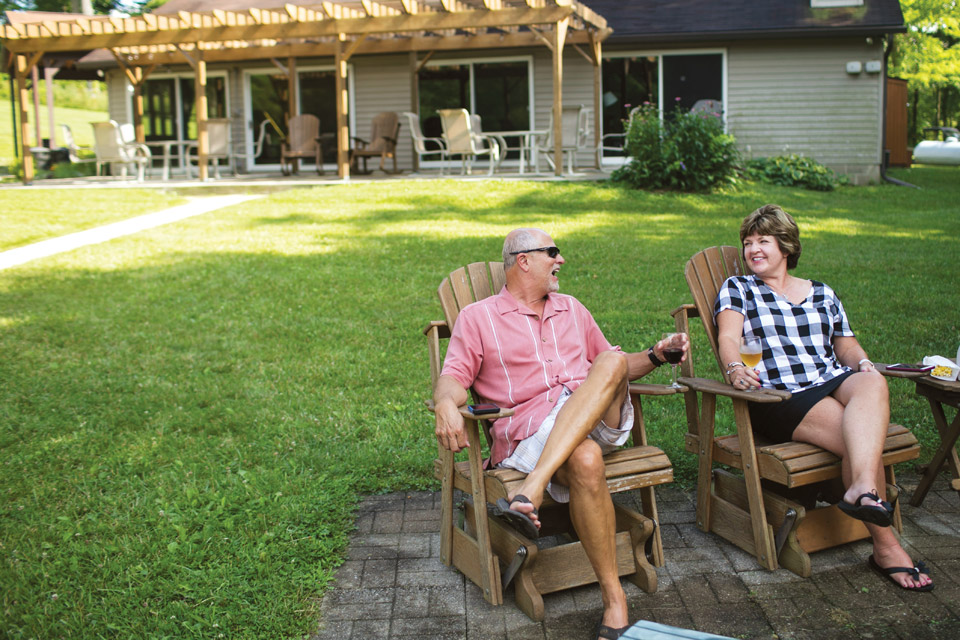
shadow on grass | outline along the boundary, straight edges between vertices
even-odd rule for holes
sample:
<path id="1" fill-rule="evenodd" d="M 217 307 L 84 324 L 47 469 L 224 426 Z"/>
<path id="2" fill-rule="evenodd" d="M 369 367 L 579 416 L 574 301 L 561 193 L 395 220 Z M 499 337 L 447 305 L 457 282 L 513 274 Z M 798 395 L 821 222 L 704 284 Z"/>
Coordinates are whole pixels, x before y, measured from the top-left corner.
<path id="1" fill-rule="evenodd" d="M 0 359 L 0 443 L 6 460 L 0 472 L 7 501 L 0 515 L 0 534 L 17 560 L 0 580 L 14 605 L 7 617 L 11 627 L 39 637 L 117 632 L 128 637 L 210 635 L 216 625 L 230 636 L 283 637 L 311 632 L 319 594 L 342 556 L 356 493 L 432 486 L 433 428 L 421 401 L 430 394 L 424 324 L 442 316 L 434 293 L 443 275 L 467 262 L 498 259 L 503 234 L 520 223 L 551 229 L 568 260 L 561 274 L 562 289 L 585 302 L 610 340 L 628 350 L 644 349 L 673 325 L 668 311 L 690 299 L 681 272 L 686 258 L 707 245 L 733 243 L 742 214 L 772 196 L 783 196 L 785 206 L 865 223 L 853 240 L 841 231 L 819 230 L 806 244 L 798 275 L 826 280 L 840 291 L 868 353 L 909 360 L 956 335 L 956 270 L 951 262 L 891 261 L 890 254 L 936 255 L 952 247 L 957 223 L 936 215 L 920 218 L 931 234 L 902 238 L 885 231 L 898 222 L 870 210 L 854 217 L 856 193 L 834 199 L 769 189 L 713 197 L 649 194 L 575 186 L 534 187 L 519 196 L 453 203 L 440 195 L 417 192 L 396 203 L 378 203 L 376 186 L 289 192 L 233 209 L 218 220 L 217 234 L 257 234 L 242 243 L 252 251 L 221 251 L 241 241 L 216 241 L 208 251 L 178 252 L 179 233 L 208 232 L 199 220 L 150 237 L 141 267 L 21 269 L 3 273 L 0 291 L 0 349 L 17 357 Z M 658 399 L 644 404 L 651 440 L 667 450 L 682 480 L 693 477 L 695 460 L 683 450 L 683 403 Z M 896 420 L 932 431 L 928 413 L 905 384 L 892 383 Z M 701 374 L 716 375 L 700 331 L 694 342 Z M 903 310 L 923 299 L 944 301 L 914 320 L 903 320 Z M 169 250 L 153 244 L 170 232 Z M 296 254 L 278 253 L 288 239 Z M 669 373 L 660 371 L 650 381 L 665 382 Z"/>

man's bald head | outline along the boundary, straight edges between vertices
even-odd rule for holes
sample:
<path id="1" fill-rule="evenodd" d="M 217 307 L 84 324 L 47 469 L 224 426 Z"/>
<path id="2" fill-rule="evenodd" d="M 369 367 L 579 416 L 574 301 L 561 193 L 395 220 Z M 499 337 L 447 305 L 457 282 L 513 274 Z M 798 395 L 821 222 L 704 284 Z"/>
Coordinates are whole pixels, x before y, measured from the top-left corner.
<path id="1" fill-rule="evenodd" d="M 516 264 L 517 255 L 510 255 L 515 253 L 543 246 L 542 239 L 550 237 L 545 231 L 535 228 L 520 228 L 512 231 L 505 237 L 502 254 L 504 270 L 508 270 Z"/>

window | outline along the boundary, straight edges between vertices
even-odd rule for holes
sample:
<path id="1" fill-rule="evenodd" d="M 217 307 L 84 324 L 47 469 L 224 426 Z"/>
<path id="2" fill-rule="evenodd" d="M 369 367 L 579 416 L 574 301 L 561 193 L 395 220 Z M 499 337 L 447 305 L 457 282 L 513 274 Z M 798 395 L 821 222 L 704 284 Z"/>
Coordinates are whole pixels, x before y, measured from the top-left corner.
<path id="1" fill-rule="evenodd" d="M 181 139 L 192 140 L 197 139 L 197 131 L 195 107 L 195 80 L 191 75 L 162 78 L 151 78 L 146 81 L 144 89 L 144 112 L 143 117 L 145 140 Z M 228 113 L 226 101 L 226 78 L 222 76 L 208 76 L 206 91 L 208 107 L 208 118 L 226 118 Z"/>
<path id="2" fill-rule="evenodd" d="M 722 104 L 725 94 L 724 53 L 686 53 L 615 55 L 602 60 L 602 123 L 604 135 L 624 133 L 623 124 L 632 109 L 644 103 L 652 104 L 668 117 L 675 108 L 690 110 L 701 100 L 709 100 Z M 622 152 L 604 150 L 604 156 L 623 156 Z"/>
<path id="3" fill-rule="evenodd" d="M 441 137 L 442 129 L 437 110 L 447 108 L 463 108 L 480 116 L 484 131 L 506 131 L 529 130 L 531 126 L 531 94 L 530 65 L 528 60 L 506 61 L 442 62 L 424 67 L 419 73 L 419 110 L 422 129 L 426 137 Z M 508 138 L 508 145 L 515 143 Z"/>

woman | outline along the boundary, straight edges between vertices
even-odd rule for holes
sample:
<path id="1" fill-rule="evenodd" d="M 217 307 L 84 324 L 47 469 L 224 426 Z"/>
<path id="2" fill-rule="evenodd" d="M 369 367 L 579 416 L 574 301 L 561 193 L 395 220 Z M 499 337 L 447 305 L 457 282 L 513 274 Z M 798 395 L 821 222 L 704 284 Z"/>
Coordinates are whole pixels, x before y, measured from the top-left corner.
<path id="1" fill-rule="evenodd" d="M 934 585 L 923 562 L 915 566 L 890 528 L 893 507 L 886 502 L 882 455 L 889 419 L 889 403 L 886 383 L 857 341 L 838 296 L 827 285 L 788 274 L 796 266 L 801 253 L 798 226 L 778 205 L 767 205 L 746 216 L 740 230 L 744 261 L 753 275 L 728 277 L 718 294 L 714 309 L 720 355 L 727 366 L 728 381 L 741 391 L 765 386 L 791 391 L 792 399 L 774 404 L 749 403 L 753 428 L 778 443 L 793 440 L 813 443 L 840 456 L 845 493 L 839 507 L 847 514 L 865 522 L 873 542 L 873 553 L 869 559 L 870 566 L 906 590 L 929 591 Z M 739 362 L 740 336 L 759 336 L 763 344 L 762 360 L 754 370 Z"/>

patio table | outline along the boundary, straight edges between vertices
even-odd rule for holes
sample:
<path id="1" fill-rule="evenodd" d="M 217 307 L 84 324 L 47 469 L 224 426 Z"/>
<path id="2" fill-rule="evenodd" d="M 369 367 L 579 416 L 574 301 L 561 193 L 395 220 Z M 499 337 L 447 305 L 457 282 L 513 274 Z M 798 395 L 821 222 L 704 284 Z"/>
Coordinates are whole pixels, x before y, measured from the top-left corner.
<path id="1" fill-rule="evenodd" d="M 167 139 L 169 140 L 157 140 L 144 142 L 147 145 L 153 147 L 162 147 L 162 154 L 163 166 L 162 179 L 165 181 L 169 180 L 170 174 L 170 160 L 175 157 L 178 159 L 180 169 L 185 167 L 185 149 L 189 144 L 197 142 L 193 140 Z M 177 147 L 176 155 L 173 154 L 173 147 Z"/>
<path id="2" fill-rule="evenodd" d="M 546 135 L 547 130 L 508 130 L 506 131 L 483 131 L 483 135 L 497 138 L 504 150 L 504 156 L 507 149 L 516 149 L 520 151 L 519 168 L 519 174 L 525 174 L 527 155 L 530 154 L 529 164 L 535 168 L 537 148 L 533 141 L 537 136 Z M 506 137 L 515 137 L 519 139 L 520 143 L 520 147 L 507 147 L 505 140 Z"/>
<path id="3" fill-rule="evenodd" d="M 916 394 L 927 398 L 941 441 L 910 500 L 911 505 L 920 506 L 945 461 L 953 476 L 951 487 L 960 493 L 960 460 L 955 445 L 960 435 L 960 382 L 940 380 L 925 373 L 890 371 L 885 365 L 875 365 L 882 374 L 892 377 L 909 378 L 916 384 Z M 957 409 L 952 421 L 948 426 L 944 408 L 944 404 Z"/>

